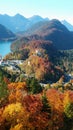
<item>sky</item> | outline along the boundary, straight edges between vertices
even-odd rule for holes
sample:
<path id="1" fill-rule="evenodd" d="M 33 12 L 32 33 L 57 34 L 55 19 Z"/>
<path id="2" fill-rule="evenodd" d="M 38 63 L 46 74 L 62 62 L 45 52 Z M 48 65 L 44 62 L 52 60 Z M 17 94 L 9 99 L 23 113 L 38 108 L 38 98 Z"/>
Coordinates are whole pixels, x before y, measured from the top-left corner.
<path id="1" fill-rule="evenodd" d="M 28 18 L 29 17 L 33 16 L 34 15 L 39 15 L 43 17 L 43 18 L 48 17 L 49 19 L 53 19 L 55 18 L 60 20 L 64 20 L 64 19 L 71 23 L 73 26 L 73 0 L 0 0 L 0 14 L 7 14 L 12 16 L 18 13 L 19 13 L 24 16 Z"/>

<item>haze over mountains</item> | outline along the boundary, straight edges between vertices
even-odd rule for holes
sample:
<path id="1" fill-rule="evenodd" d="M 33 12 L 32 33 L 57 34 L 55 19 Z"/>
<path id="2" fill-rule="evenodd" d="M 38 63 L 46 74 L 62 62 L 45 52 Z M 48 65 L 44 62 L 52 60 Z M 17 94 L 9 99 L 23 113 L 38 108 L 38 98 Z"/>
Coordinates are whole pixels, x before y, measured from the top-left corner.
<path id="1" fill-rule="evenodd" d="M 71 25 L 68 21 L 64 20 L 62 20 L 62 24 L 66 26 L 70 31 L 73 31 L 73 25 Z"/>
<path id="2" fill-rule="evenodd" d="M 6 33 L 9 33 L 9 35 L 13 35 L 10 37 L 14 37 L 12 36 L 15 35 L 11 32 L 18 33 L 17 32 L 23 37 L 24 40 L 26 36 L 27 38 L 27 39 L 34 40 L 32 39 L 37 40 L 44 40 L 51 41 L 54 46 L 58 49 L 62 50 L 65 49 L 63 50 L 69 49 L 73 49 L 73 38 L 72 25 L 71 25 L 66 21 L 65 20 L 61 22 L 60 21 L 56 19 L 50 20 L 47 18 L 42 18 L 41 16 L 35 15 L 30 18 L 26 18 L 23 16 L 19 14 L 17 14 L 14 16 L 9 16 L 5 14 L 6 15 L 0 15 L 0 24 L 4 25 L 8 30 L 9 28 L 12 32 L 7 31 Z M 5 35 L 6 28 L 4 32 L 5 33 L 1 32 L 0 32 L 1 34 L 1 38 L 4 34 L 4 36 L 8 34 L 6 34 Z M 0 31 L 5 29 L 4 28 L 0 30 Z M 29 36 L 31 38 L 28 38 Z M 65 25 L 66 23 L 66 27 Z M 70 28 L 70 32 L 69 30 Z M 24 41 L 23 42 L 24 44 Z"/>
<path id="3" fill-rule="evenodd" d="M 15 39 L 16 39 L 16 35 L 11 31 L 7 29 L 7 28 L 0 24 L 0 41 L 10 40 L 11 41 Z"/>
<path id="4" fill-rule="evenodd" d="M 0 24 L 4 25 L 6 27 L 15 33 L 17 32 L 24 31 L 25 31 L 30 27 L 36 23 L 43 21 L 45 22 L 46 21 L 51 21 L 47 18 L 42 18 L 41 16 L 37 15 L 35 15 L 29 18 L 27 18 L 19 14 L 13 15 L 15 16 L 10 16 L 6 14 L 2 15 L 1 13 L 0 15 Z M 66 21 L 62 21 L 63 24 L 71 31 L 73 31 L 73 26 L 69 23 Z"/>
<path id="5" fill-rule="evenodd" d="M 31 25 L 32 27 L 32 24 L 34 24 L 40 21 L 46 20 L 47 22 L 48 18 L 46 18 L 46 19 L 36 15 L 37 16 L 34 16 L 30 18 L 26 18 L 23 16 L 19 14 L 17 14 L 14 16 L 10 16 L 6 14 L 4 15 L 0 15 L 0 24 L 4 25 L 6 27 L 12 31 L 15 32 L 23 31 L 27 30 Z"/>

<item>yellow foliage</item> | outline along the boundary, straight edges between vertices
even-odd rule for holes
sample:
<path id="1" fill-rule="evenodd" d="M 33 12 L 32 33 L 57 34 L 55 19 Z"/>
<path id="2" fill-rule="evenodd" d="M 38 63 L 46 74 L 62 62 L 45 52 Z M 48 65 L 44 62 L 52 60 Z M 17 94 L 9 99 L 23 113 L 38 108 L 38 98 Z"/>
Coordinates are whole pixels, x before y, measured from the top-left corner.
<path id="1" fill-rule="evenodd" d="M 8 120 L 13 120 L 14 118 L 18 118 L 17 117 L 21 112 L 22 110 L 23 112 L 23 108 L 21 104 L 22 103 L 18 103 L 14 104 L 15 103 L 11 104 L 5 107 L 5 110 L 3 112 L 3 116 L 6 120 L 10 121 Z"/>
<path id="2" fill-rule="evenodd" d="M 66 92 L 64 96 L 63 104 L 64 108 L 65 108 L 65 107 L 70 101 L 69 92 Z"/>
<path id="3" fill-rule="evenodd" d="M 23 130 L 22 125 L 23 124 L 18 124 L 16 125 L 9 130 Z"/>

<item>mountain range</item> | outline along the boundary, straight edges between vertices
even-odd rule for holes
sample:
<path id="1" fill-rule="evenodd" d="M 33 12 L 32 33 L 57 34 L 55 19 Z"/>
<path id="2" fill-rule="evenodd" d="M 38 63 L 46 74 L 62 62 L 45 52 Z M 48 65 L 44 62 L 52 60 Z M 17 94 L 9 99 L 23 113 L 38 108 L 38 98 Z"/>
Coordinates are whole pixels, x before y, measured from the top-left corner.
<path id="1" fill-rule="evenodd" d="M 29 18 L 27 18 L 19 14 L 13 15 L 15 16 L 10 16 L 6 14 L 2 15 L 1 13 L 0 15 L 0 24 L 4 25 L 4 26 L 10 30 L 15 33 L 18 32 L 25 31 L 33 25 L 39 22 L 44 21 L 42 22 L 49 21 L 51 21 L 47 18 L 42 18 L 41 16 L 37 15 L 35 15 Z M 73 26 L 65 20 L 60 22 L 62 22 L 62 24 L 63 24 L 71 31 L 73 31 Z"/>
<path id="2" fill-rule="evenodd" d="M 14 32 L 14 33 L 27 30 L 29 27 L 36 23 L 40 21 L 46 21 L 50 19 L 46 18 L 42 18 L 41 16 L 35 15 L 34 16 L 29 18 L 25 18 L 25 17 L 19 14 L 17 14 L 14 16 L 10 16 L 6 14 L 2 15 L 0 13 L 0 24 L 4 25 L 4 26 Z"/>
<path id="3" fill-rule="evenodd" d="M 68 22 L 64 20 L 65 21 L 60 22 L 59 20 L 55 19 L 50 20 L 47 18 L 42 18 L 41 16 L 35 15 L 34 16 L 30 18 L 26 18 L 23 16 L 19 14 L 17 14 L 14 16 L 9 16 L 6 14 L 4 15 L 0 15 L 0 23 L 3 23 L 1 24 L 3 25 L 0 24 L 0 39 L 8 38 L 12 38 L 16 36 L 15 35 L 13 32 L 18 32 L 19 30 L 19 35 L 20 33 L 23 38 L 19 38 L 22 39 L 29 39 L 29 41 L 32 40 L 44 40 L 51 41 L 52 43 L 55 47 L 56 48 L 62 50 L 73 49 L 73 32 L 68 29 L 64 24 L 65 24 L 70 27 L 72 27 Z M 24 44 L 24 40 L 22 40 L 23 42 Z"/>
<path id="4" fill-rule="evenodd" d="M 59 20 L 55 19 L 49 21 L 45 21 L 39 22 L 31 26 L 27 31 L 23 32 L 23 39 L 21 38 L 24 44 L 24 40 L 26 36 L 28 39 L 28 36 L 30 40 L 37 40 L 42 39 L 40 40 L 44 39 L 43 40 L 51 41 L 56 48 L 60 50 L 62 50 L 73 49 L 73 32 L 69 31 Z"/>

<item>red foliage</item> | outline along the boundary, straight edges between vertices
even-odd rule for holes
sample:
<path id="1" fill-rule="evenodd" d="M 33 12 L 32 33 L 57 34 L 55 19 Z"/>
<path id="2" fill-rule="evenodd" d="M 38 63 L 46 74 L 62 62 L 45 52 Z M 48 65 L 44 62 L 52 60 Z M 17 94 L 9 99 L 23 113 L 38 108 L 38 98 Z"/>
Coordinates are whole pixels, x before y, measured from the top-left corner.
<path id="1" fill-rule="evenodd" d="M 38 96 L 33 95 L 29 95 L 24 98 L 24 103 L 23 101 L 24 108 L 26 108 L 27 113 L 28 111 L 29 116 L 29 120 L 30 124 L 34 127 L 32 128 L 37 128 L 37 130 L 42 130 L 43 128 L 43 130 L 48 126 L 49 122 L 48 114 L 46 112 L 42 112 L 42 107 L 43 105 L 41 100 L 39 96 L 37 95 Z"/>
<path id="2" fill-rule="evenodd" d="M 41 110 L 42 108 L 42 104 L 43 106 L 41 99 L 40 100 L 39 96 L 32 95 L 28 95 L 24 97 L 23 103 L 26 108 L 27 111 L 32 112 L 33 112 L 33 113 Z"/>
<path id="3" fill-rule="evenodd" d="M 10 82 L 8 78 L 4 77 L 4 80 L 6 84 L 9 84 Z"/>

